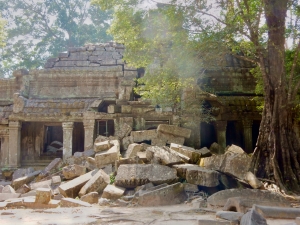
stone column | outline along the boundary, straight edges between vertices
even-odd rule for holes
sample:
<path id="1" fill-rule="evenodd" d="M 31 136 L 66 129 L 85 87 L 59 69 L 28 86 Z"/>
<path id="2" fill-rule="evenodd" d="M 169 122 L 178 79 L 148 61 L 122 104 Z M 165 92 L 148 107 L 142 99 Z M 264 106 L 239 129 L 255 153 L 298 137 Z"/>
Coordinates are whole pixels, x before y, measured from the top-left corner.
<path id="1" fill-rule="evenodd" d="M 220 146 L 225 149 L 226 147 L 226 133 L 227 121 L 215 121 L 215 127 L 217 135 L 217 141 Z"/>
<path id="2" fill-rule="evenodd" d="M 93 148 L 94 138 L 94 132 L 95 124 L 95 120 L 91 119 L 92 120 L 85 120 L 83 121 L 84 127 L 84 150 L 88 150 Z"/>
<path id="3" fill-rule="evenodd" d="M 72 156 L 72 146 L 73 132 L 74 122 L 64 122 L 63 124 L 62 122 L 63 134 L 63 161 L 66 161 L 66 159 Z"/>
<path id="4" fill-rule="evenodd" d="M 21 166 L 21 151 L 20 153 L 21 145 L 21 122 L 17 121 L 10 121 L 9 124 L 9 152 L 8 161 L 9 167 L 13 168 L 17 168 Z"/>
<path id="5" fill-rule="evenodd" d="M 0 154 L 0 164 L 2 167 L 6 167 L 9 166 L 9 131 L 8 126 L 7 128 L 1 129 L 0 132 L 1 145 Z"/>
<path id="6" fill-rule="evenodd" d="M 246 118 L 242 120 L 243 125 L 244 139 L 245 152 L 249 153 L 253 152 L 252 134 L 252 130 L 253 120 L 251 120 L 247 118 Z"/>

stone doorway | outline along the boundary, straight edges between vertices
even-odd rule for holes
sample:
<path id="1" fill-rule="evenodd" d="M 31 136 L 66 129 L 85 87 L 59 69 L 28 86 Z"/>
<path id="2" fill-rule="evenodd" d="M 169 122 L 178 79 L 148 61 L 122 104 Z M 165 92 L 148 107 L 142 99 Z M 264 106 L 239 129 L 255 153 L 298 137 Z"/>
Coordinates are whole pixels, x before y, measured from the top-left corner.
<path id="1" fill-rule="evenodd" d="M 115 131 L 114 128 L 114 120 L 100 120 L 99 122 L 98 120 L 97 129 L 97 133 L 98 135 L 107 136 L 105 137 L 113 136 Z"/>
<path id="2" fill-rule="evenodd" d="M 205 147 L 209 148 L 210 147 L 212 143 L 217 142 L 217 137 L 215 127 L 213 124 L 204 122 L 201 122 L 200 125 L 200 138 L 201 142 L 200 147 Z"/>

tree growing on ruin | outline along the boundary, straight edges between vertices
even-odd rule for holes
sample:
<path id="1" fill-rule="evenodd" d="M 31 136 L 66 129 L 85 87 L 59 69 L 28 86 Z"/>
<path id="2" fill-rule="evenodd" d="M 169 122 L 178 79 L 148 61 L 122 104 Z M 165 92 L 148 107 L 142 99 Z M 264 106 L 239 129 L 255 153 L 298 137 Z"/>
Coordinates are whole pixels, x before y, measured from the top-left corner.
<path id="1" fill-rule="evenodd" d="M 294 131 L 294 110 L 297 104 L 297 94 L 300 88 L 299 73 L 299 58 L 300 45 L 299 38 L 299 2 L 290 0 L 235 0 L 207 1 L 203 0 L 185 1 L 178 1 L 174 0 L 166 4 L 180 11 L 183 19 L 182 26 L 188 33 L 188 39 L 196 42 L 193 55 L 198 55 L 199 64 L 209 65 L 210 59 L 229 53 L 240 59 L 247 60 L 256 65 L 262 77 L 263 85 L 264 103 L 259 135 L 254 153 L 252 157 L 251 170 L 259 177 L 273 180 L 284 190 L 300 191 L 300 159 L 299 144 Z M 144 6 L 142 1 L 116 1 L 92 0 L 105 8 L 113 7 L 115 11 L 115 20 L 122 15 L 122 6 L 131 7 L 135 15 Z M 148 46 L 142 40 L 133 35 L 123 39 L 129 54 L 133 52 L 143 54 L 146 49 L 151 49 L 152 45 Z M 285 46 L 287 37 L 292 37 L 294 45 L 293 55 L 291 57 L 289 69 L 285 60 L 286 50 Z M 125 18 L 123 23 L 141 23 L 143 20 L 129 20 Z M 185 45 L 187 39 L 182 39 L 181 45 Z M 144 16 L 152 9 L 144 10 Z M 116 30 L 112 30 L 112 35 L 117 35 Z M 145 54 L 144 58 L 148 60 L 149 55 Z M 137 48 L 132 47 L 129 43 L 133 43 Z M 133 29 L 133 34 L 140 33 Z M 141 25 L 138 29 L 146 29 Z M 289 13 L 289 18 L 287 21 L 287 13 Z M 224 54 L 216 54 L 218 52 Z"/>
<path id="2" fill-rule="evenodd" d="M 29 69 L 38 68 L 42 66 L 47 58 L 51 56 L 55 56 L 60 52 L 66 51 L 70 47 L 82 46 L 87 43 L 97 43 L 110 41 L 112 38 L 106 32 L 112 14 L 108 11 L 102 11 L 99 7 L 91 6 L 89 0 L 42 0 L 34 1 L 12 0 L 10 1 L 1 1 L 0 4 L 2 15 L 7 21 L 7 45 L 1 53 L 2 63 L 1 68 L 2 74 L 9 75 L 14 70 L 21 68 L 25 68 Z"/>

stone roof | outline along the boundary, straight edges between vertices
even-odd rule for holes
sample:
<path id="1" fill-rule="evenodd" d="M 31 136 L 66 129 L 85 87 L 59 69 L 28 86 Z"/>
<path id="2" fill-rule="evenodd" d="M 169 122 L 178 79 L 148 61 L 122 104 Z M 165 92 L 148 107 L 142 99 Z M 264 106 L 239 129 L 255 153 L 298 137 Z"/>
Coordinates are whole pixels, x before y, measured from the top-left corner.
<path id="1" fill-rule="evenodd" d="M 73 47 L 69 48 L 67 52 L 59 53 L 58 57 L 54 58 L 49 58 L 44 66 L 45 69 L 54 68 L 64 68 L 85 67 L 96 68 L 101 66 L 120 65 L 124 64 L 123 58 L 124 46 L 113 42 L 106 43 L 91 45 L 86 45 L 83 47 Z"/>
<path id="2" fill-rule="evenodd" d="M 87 111 L 94 101 L 98 100 L 93 98 L 92 99 L 82 98 L 83 99 L 78 98 L 74 99 L 26 99 L 19 97 L 20 101 L 24 100 L 24 104 L 17 104 L 21 107 L 14 107 L 13 111 L 18 114 L 33 115 L 55 116 L 62 115 L 69 115 L 82 116 L 83 112 Z"/>

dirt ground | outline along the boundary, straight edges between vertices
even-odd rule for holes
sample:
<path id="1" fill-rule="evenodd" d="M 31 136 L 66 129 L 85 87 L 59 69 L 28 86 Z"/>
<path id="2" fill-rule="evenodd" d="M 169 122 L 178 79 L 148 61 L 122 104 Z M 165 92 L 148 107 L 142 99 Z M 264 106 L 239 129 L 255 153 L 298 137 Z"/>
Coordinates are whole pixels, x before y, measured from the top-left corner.
<path id="1" fill-rule="evenodd" d="M 144 207 L 106 207 L 95 205 L 90 208 L 83 207 L 71 208 L 39 209 L 14 209 L 0 210 L 0 225 L 59 225 L 96 224 L 115 225 L 113 224 L 124 225 L 199 225 L 198 220 L 216 220 L 215 214 L 214 210 L 210 210 L 195 208 L 188 204 L 181 204 L 179 205 L 175 205 L 169 206 L 148 208 Z M 272 220 L 268 219 L 268 225 L 283 225 L 294 222 L 294 220 Z"/>

